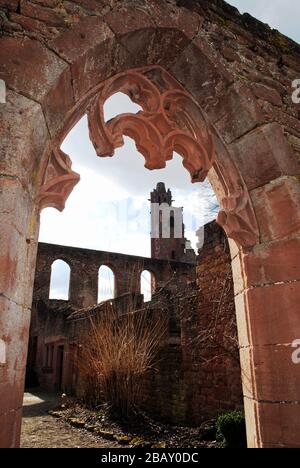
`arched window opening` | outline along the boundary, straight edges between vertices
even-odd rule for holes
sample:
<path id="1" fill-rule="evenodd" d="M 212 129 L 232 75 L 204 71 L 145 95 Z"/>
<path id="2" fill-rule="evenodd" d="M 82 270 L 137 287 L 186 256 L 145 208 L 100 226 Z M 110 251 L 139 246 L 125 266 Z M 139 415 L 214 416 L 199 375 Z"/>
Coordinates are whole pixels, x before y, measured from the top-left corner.
<path id="1" fill-rule="evenodd" d="M 147 270 L 144 270 L 141 274 L 141 285 L 140 283 L 141 289 L 141 294 L 143 294 L 144 298 L 144 302 L 149 302 L 152 300 L 152 296 L 155 291 L 156 286 L 156 282 L 155 277 L 153 273 Z"/>
<path id="2" fill-rule="evenodd" d="M 142 110 L 142 107 L 136 104 L 125 94 L 121 92 L 118 92 L 113 95 L 107 99 L 103 107 L 104 113 L 104 117 L 105 123 L 117 116 L 122 114 L 127 113 L 135 114 Z"/>
<path id="3" fill-rule="evenodd" d="M 113 272 L 110 268 L 105 265 L 102 265 L 99 270 L 98 279 L 98 303 L 100 303 L 106 301 L 115 297 L 115 277 Z"/>
<path id="4" fill-rule="evenodd" d="M 51 269 L 51 277 L 50 286 L 49 299 L 64 300 L 69 300 L 70 278 L 71 269 L 67 263 L 61 260 L 57 260 L 53 262 Z"/>

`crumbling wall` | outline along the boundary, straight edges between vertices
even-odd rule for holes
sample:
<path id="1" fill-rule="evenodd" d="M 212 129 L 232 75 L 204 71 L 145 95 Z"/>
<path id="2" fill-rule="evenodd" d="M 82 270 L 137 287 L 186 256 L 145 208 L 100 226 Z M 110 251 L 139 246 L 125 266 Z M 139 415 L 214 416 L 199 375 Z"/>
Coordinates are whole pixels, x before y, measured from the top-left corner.
<path id="1" fill-rule="evenodd" d="M 204 244 L 199 253 L 197 268 L 197 283 L 175 294 L 168 294 L 167 290 L 151 307 L 163 307 L 169 315 L 170 321 L 169 337 L 164 347 L 160 352 L 158 367 L 150 372 L 145 381 L 145 408 L 158 417 L 176 424 L 189 424 L 196 425 L 225 411 L 243 407 L 241 376 L 231 264 L 228 242 L 223 230 L 214 222 L 205 226 L 204 235 Z"/>
<path id="2" fill-rule="evenodd" d="M 97 305 L 98 281 L 98 272 L 101 265 L 107 265 L 114 271 L 116 284 L 115 299 L 111 302 L 120 314 L 143 307 L 144 299 L 140 292 L 140 276 L 142 271 L 146 269 L 152 272 L 155 278 L 155 284 L 157 291 L 166 286 L 174 291 L 178 288 L 184 288 L 187 283 L 195 279 L 195 265 L 187 264 L 183 262 L 154 259 L 108 252 L 62 246 L 51 244 L 39 243 L 34 288 L 27 369 L 27 386 L 38 381 L 42 387 L 48 390 L 61 390 L 76 393 L 77 377 L 77 369 L 73 361 L 76 357 L 76 348 L 90 315 L 102 314 L 103 306 Z M 71 272 L 69 301 L 49 300 L 49 294 L 51 274 L 51 267 L 54 261 L 59 259 L 64 261 L 70 266 Z M 59 353 L 63 349 L 63 369 L 61 370 L 61 357 Z M 49 364 L 47 357 L 50 348 L 52 357 Z"/>
<path id="3" fill-rule="evenodd" d="M 154 276 L 157 291 L 164 286 L 172 277 L 176 277 L 179 288 L 181 283 L 185 283 L 188 279 L 192 280 L 195 270 L 194 266 L 184 262 L 153 259 L 149 258 L 110 252 L 70 247 L 43 243 L 39 243 L 34 288 L 34 300 L 41 299 L 45 301 L 49 300 L 49 295 L 51 272 L 51 267 L 54 261 L 59 259 L 64 261 L 69 265 L 71 270 L 69 302 L 78 308 L 85 308 L 97 304 L 98 290 L 98 277 L 99 269 L 102 265 L 106 265 L 113 271 L 115 278 L 115 297 L 121 296 L 130 292 L 134 294 L 140 293 L 140 276 L 143 270 L 149 270 Z"/>
<path id="4" fill-rule="evenodd" d="M 242 407 L 242 394 L 231 264 L 228 243 L 223 230 L 214 222 L 204 227 L 204 243 L 199 253 L 196 270 L 197 276 L 193 275 L 193 266 L 181 264 L 181 277 L 178 262 L 176 275 L 170 274 L 169 262 L 146 259 L 153 269 L 157 268 L 164 280 L 150 303 L 144 304 L 142 296 L 134 291 L 121 295 L 113 301 L 113 307 L 121 313 L 140 309 L 158 310 L 167 315 L 169 326 L 166 340 L 159 352 L 157 363 L 144 379 L 144 408 L 160 419 L 176 424 L 198 424 L 205 419 L 213 417 L 225 410 Z M 94 305 L 81 309 L 73 301 L 58 301 L 48 300 L 48 286 L 43 283 L 49 276 L 46 265 L 50 266 L 55 258 L 62 258 L 77 269 L 78 279 L 83 272 L 97 271 L 99 259 L 108 253 L 41 244 L 39 248 L 38 266 L 36 276 L 36 286 L 31 329 L 31 348 L 37 336 L 37 354 L 34 365 L 42 386 L 50 390 L 62 389 L 70 393 L 80 394 L 80 381 L 75 361 L 80 339 L 89 328 L 89 317 L 97 317 L 105 309 L 105 305 Z M 109 254 L 111 262 L 132 262 L 135 267 L 138 257 Z M 59 381 L 59 358 L 58 349 L 64 346 L 64 365 L 62 382 Z M 54 346 L 53 357 L 53 365 L 48 368 L 46 364 L 46 348 L 51 342 Z"/>

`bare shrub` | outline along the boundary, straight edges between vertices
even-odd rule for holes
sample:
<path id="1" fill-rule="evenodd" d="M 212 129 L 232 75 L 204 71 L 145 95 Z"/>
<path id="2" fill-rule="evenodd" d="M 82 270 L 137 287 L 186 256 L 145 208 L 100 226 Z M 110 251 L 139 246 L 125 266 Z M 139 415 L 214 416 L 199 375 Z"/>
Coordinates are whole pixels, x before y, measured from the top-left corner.
<path id="1" fill-rule="evenodd" d="M 94 407 L 102 403 L 106 403 L 114 414 L 124 418 L 128 417 L 140 404 L 142 394 L 143 375 L 157 363 L 158 352 L 167 330 L 167 319 L 160 314 L 145 309 L 127 313 L 120 316 L 109 301 L 103 312 L 96 318 L 90 318 L 89 326 L 82 340 L 79 362 L 79 369 L 83 381 L 85 402 L 89 405 Z"/>

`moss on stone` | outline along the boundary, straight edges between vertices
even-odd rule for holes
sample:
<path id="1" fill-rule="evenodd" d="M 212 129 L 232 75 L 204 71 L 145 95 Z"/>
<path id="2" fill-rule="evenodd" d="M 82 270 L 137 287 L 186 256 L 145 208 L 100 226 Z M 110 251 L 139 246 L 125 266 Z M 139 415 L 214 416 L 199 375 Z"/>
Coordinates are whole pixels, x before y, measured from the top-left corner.
<path id="1" fill-rule="evenodd" d="M 271 34 L 269 39 L 270 43 L 282 52 L 286 54 L 291 54 L 293 51 L 290 41 L 278 31 L 274 30 Z"/>

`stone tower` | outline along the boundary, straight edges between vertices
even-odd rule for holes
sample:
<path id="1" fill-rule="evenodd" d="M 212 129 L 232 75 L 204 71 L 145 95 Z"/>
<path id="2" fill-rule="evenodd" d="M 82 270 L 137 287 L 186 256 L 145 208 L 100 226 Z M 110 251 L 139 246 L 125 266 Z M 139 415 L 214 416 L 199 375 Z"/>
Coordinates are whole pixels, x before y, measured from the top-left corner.
<path id="1" fill-rule="evenodd" d="M 157 184 L 157 187 L 151 193 L 150 197 L 151 207 L 151 257 L 158 259 L 166 259 L 180 261 L 195 262 L 195 254 L 185 236 L 185 227 L 183 223 L 183 209 L 172 205 L 173 201 L 170 189 L 166 190 L 165 184 L 161 182 Z"/>

